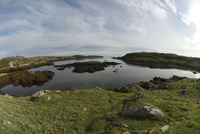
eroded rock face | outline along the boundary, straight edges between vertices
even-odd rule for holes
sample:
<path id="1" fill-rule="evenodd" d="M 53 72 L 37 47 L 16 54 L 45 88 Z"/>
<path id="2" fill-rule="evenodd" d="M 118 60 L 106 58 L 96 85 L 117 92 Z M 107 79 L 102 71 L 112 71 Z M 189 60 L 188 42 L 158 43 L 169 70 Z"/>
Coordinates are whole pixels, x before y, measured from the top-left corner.
<path id="1" fill-rule="evenodd" d="M 160 117 L 160 118 L 164 117 L 164 115 L 162 111 L 156 107 L 151 105 L 147 103 L 136 103 L 136 105 L 134 101 L 132 101 L 124 103 L 123 107 L 120 111 L 120 113 L 130 115 L 144 117 Z"/>
<path id="2" fill-rule="evenodd" d="M 52 79 L 54 75 L 54 72 L 50 71 L 41 71 L 31 72 L 25 71 L 21 71 L 19 72 L 15 72 L 6 76 L 2 77 L 1 76 L 0 83 L 0 88 L 1 88 L 7 85 L 12 84 L 15 86 L 22 85 L 24 87 L 30 87 L 34 85 L 42 85 L 46 82 Z"/>

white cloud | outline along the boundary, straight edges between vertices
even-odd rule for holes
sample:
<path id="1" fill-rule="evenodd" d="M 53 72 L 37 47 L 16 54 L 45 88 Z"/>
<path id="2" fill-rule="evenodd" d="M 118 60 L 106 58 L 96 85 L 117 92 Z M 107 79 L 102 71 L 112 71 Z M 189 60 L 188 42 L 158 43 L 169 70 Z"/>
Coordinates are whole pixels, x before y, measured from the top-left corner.
<path id="1" fill-rule="evenodd" d="M 199 47 L 200 43 L 200 31 L 195 31 L 197 32 L 193 33 L 192 37 L 183 36 L 185 37 L 183 37 L 185 41 L 188 41 L 186 42 L 191 43 L 192 46 L 199 46 L 198 48 L 200 48 L 200 45 Z M 195 47 L 195 48 L 196 48 L 197 47 Z"/>
<path id="2" fill-rule="evenodd" d="M 147 32 L 144 27 L 144 25 L 136 26 L 138 25 L 132 24 L 131 27 L 132 29 L 138 31 L 139 33 L 146 34 Z"/>
<path id="3" fill-rule="evenodd" d="M 192 23 L 195 24 L 196 28 L 199 29 L 200 29 L 200 16 L 199 18 L 200 11 L 200 7 L 199 9 L 200 5 L 200 1 L 194 1 L 191 5 L 188 11 L 188 13 L 184 14 L 182 14 L 182 21 L 186 23 L 187 25 L 191 25 Z"/>
<path id="4" fill-rule="evenodd" d="M 112 54 L 114 53 L 122 55 L 128 52 L 138 51 L 140 47 L 143 50 L 153 50 L 163 52 L 175 52 L 183 50 L 186 46 L 183 39 L 183 35 L 177 27 L 180 27 L 174 24 L 175 20 L 167 19 L 178 15 L 172 12 L 178 12 L 174 1 L 154 0 L 121 0 L 95 1 L 87 0 L 83 1 L 75 0 L 71 1 L 59 0 L 42 0 L 35 2 L 35 0 L 16 0 L 14 5 L 11 1 L 8 5 L 12 7 L 12 11 L 6 8 L 0 8 L 0 44 L 1 48 L 0 53 L 1 57 L 4 55 L 16 55 L 14 54 L 23 55 L 66 55 L 90 53 L 107 53 Z M 197 40 L 198 33 L 190 38 L 185 36 L 185 39 L 190 42 L 200 42 Z M 194 20 L 186 17 L 188 24 L 194 23 Z"/>
<path id="5" fill-rule="evenodd" d="M 174 13 L 178 13 L 177 12 L 176 4 L 174 0 L 165 0 L 165 2 L 171 9 Z"/>
<path id="6" fill-rule="evenodd" d="M 189 43 L 192 45 L 190 45 L 191 49 L 196 49 L 200 50 L 200 16 L 199 18 L 200 10 L 200 2 L 196 0 L 194 0 L 190 5 L 188 12 L 189 13 L 182 14 L 184 13 L 181 13 L 182 17 L 182 21 L 188 25 L 189 26 L 191 26 L 193 24 L 194 27 L 195 25 L 195 31 L 191 36 L 187 35 L 188 36 L 184 35 L 183 39 Z"/>
<path id="7" fill-rule="evenodd" d="M 151 15 L 155 18 L 161 20 L 166 19 L 167 17 L 167 13 L 165 9 L 164 10 L 165 5 L 159 0 L 154 1 L 150 0 L 118 0 L 119 3 L 125 6 L 126 6 L 131 10 L 133 8 L 137 9 L 137 10 L 141 15 L 145 15 L 146 16 Z M 133 11 L 135 11 L 134 9 Z"/>

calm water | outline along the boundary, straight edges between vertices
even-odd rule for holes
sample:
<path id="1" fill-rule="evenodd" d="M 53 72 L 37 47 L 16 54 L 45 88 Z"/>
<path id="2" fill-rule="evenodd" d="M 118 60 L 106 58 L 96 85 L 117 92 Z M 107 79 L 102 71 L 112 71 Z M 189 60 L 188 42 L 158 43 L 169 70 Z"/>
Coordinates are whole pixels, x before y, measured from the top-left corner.
<path id="1" fill-rule="evenodd" d="M 65 70 L 61 71 L 56 70 L 56 68 L 52 66 L 46 66 L 33 69 L 29 70 L 30 71 L 42 71 L 47 70 L 55 72 L 53 79 L 49 81 L 42 86 L 35 86 L 23 88 L 22 86 L 16 86 L 10 85 L 5 87 L 1 89 L 1 92 L 5 94 L 31 94 L 42 89 L 71 89 L 69 88 L 78 89 L 83 89 L 98 86 L 104 89 L 110 88 L 117 87 L 121 85 L 125 85 L 127 83 L 137 82 L 144 81 L 148 81 L 155 77 L 159 77 L 166 78 L 172 77 L 173 75 L 184 76 L 191 78 L 199 78 L 200 74 L 194 74 L 190 71 L 186 71 L 174 69 L 152 69 L 138 66 L 130 65 L 127 64 L 120 60 L 109 58 L 105 58 L 101 59 L 92 59 L 80 60 L 77 62 L 93 61 L 104 61 L 104 60 L 117 62 L 123 64 L 116 65 L 115 67 L 111 66 L 104 69 L 106 70 L 98 72 L 92 74 L 88 73 L 74 73 L 72 72 L 73 68 L 66 68 Z M 60 65 L 65 64 L 72 63 L 77 61 L 72 60 L 70 61 L 55 62 L 55 65 Z M 118 72 L 114 73 L 113 71 L 118 68 Z"/>

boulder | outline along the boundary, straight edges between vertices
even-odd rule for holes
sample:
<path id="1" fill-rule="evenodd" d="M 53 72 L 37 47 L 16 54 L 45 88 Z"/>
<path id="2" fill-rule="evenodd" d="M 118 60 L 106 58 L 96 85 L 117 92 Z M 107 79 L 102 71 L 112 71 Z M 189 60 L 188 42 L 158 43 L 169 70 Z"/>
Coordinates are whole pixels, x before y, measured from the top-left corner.
<path id="1" fill-rule="evenodd" d="M 136 103 L 136 105 L 134 101 L 128 101 L 130 102 L 125 102 L 122 109 L 119 111 L 120 113 L 130 115 L 142 117 L 157 117 L 161 118 L 164 117 L 164 113 L 159 109 L 158 108 L 147 103 Z"/>
<path id="2" fill-rule="evenodd" d="M 39 91 L 35 92 L 37 93 L 32 94 L 32 97 L 40 97 L 44 95 L 45 95 L 45 90 L 41 90 Z"/>
<path id="3" fill-rule="evenodd" d="M 4 97 L 6 97 L 10 99 L 14 99 L 12 98 L 14 97 L 7 94 L 5 94 Z"/>
<path id="4" fill-rule="evenodd" d="M 45 95 L 45 97 L 48 101 L 49 100 L 52 98 L 48 95 Z"/>
<path id="5" fill-rule="evenodd" d="M 164 132 L 168 130 L 169 129 L 169 125 L 166 125 L 161 128 L 162 132 Z"/>
<path id="6" fill-rule="evenodd" d="M 124 85 L 126 86 L 121 86 L 116 89 L 117 92 L 125 93 L 130 92 L 133 90 L 131 89 L 136 89 L 137 91 L 141 90 L 145 90 L 143 88 L 133 83 L 129 84 Z"/>
<path id="7" fill-rule="evenodd" d="M 125 86 L 121 86 L 116 89 L 117 92 L 126 93 L 128 92 L 128 88 Z"/>
<path id="8" fill-rule="evenodd" d="M 156 85 L 150 82 L 145 82 L 145 83 L 141 85 L 141 87 L 147 90 L 154 90 L 158 89 L 158 85 Z"/>

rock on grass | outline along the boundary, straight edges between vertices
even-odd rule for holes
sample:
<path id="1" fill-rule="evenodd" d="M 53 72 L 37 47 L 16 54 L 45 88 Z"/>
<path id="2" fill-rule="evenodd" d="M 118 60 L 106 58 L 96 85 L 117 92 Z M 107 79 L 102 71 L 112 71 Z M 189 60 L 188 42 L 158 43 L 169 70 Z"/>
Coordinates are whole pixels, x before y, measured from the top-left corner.
<path id="1" fill-rule="evenodd" d="M 156 107 L 151 105 L 147 103 L 136 103 L 136 105 L 134 101 L 130 101 L 125 103 L 124 103 L 123 107 L 120 111 L 120 113 L 130 115 L 144 117 L 157 117 L 161 118 L 165 116 L 164 115 L 162 111 Z"/>

